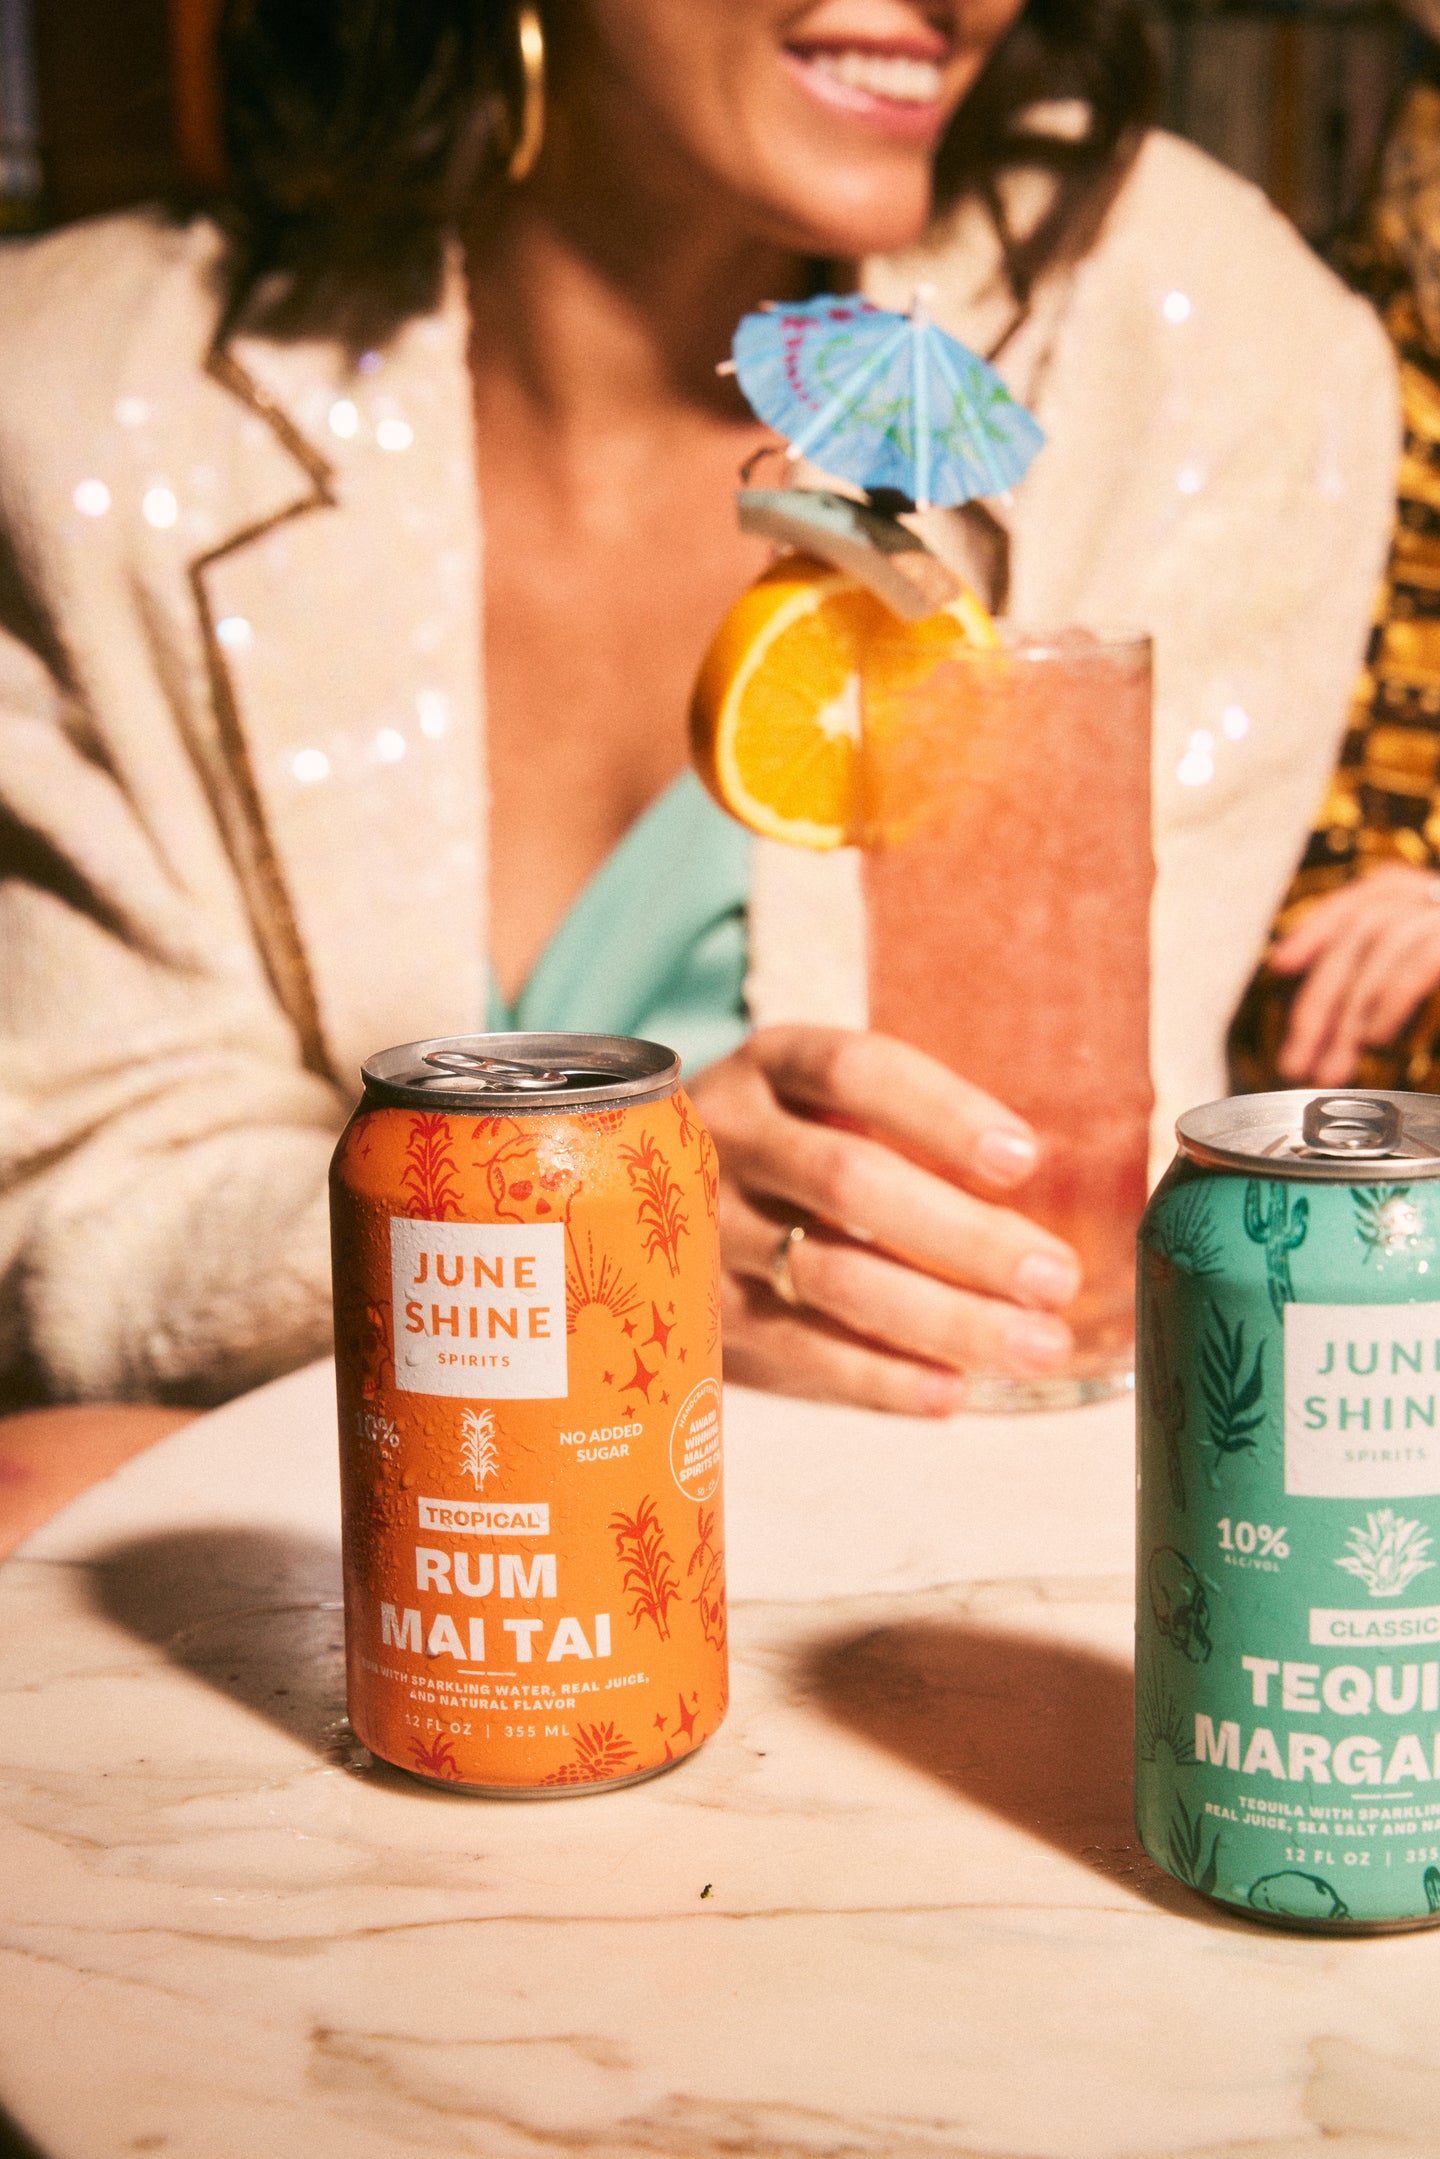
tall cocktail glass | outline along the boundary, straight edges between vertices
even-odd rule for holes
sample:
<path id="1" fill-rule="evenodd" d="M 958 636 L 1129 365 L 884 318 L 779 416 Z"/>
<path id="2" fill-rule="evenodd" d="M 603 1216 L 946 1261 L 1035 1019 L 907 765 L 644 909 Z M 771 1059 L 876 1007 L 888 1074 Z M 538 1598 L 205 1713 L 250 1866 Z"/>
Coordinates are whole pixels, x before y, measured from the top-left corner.
<path id="1" fill-rule="evenodd" d="M 918 639 L 897 623 L 865 656 L 865 779 L 871 1024 L 927 1051 L 1028 1119 L 1040 1139 L 1040 1164 L 1013 1204 L 1073 1244 L 1082 1260 L 1083 1286 L 1068 1315 L 1076 1350 L 1064 1375 L 1038 1382 L 977 1373 L 971 1395 L 977 1408 L 1041 1407 L 1094 1399 L 1132 1384 L 1134 1244 L 1146 1192 L 1151 1091 L 1149 1053 L 1151 655 L 1147 638 L 1099 640 L 1080 632 L 1008 636 L 998 652 Z"/>

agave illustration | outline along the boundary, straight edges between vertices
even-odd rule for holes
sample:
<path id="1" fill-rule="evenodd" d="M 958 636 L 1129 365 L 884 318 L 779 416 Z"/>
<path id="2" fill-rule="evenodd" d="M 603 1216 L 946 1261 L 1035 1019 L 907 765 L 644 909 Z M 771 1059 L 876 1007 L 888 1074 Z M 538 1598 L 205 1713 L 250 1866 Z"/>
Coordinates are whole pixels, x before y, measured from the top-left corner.
<path id="1" fill-rule="evenodd" d="M 1348 1533 L 1349 1550 L 1334 1563 L 1365 1583 L 1372 1597 L 1396 1597 L 1420 1574 L 1436 1565 L 1427 1556 L 1433 1540 L 1420 1521 L 1400 1518 L 1392 1508 L 1369 1513 L 1365 1529 L 1352 1526 Z"/>
<path id="2" fill-rule="evenodd" d="M 1207 1855 L 1205 1851 L 1204 1818 L 1199 1811 L 1192 1817 L 1182 1800 L 1177 1798 L 1166 1837 L 1167 1853 L 1170 1869 L 1179 1880 L 1204 1894 L 1213 1894 L 1217 1881 L 1220 1832 L 1216 1829 Z"/>

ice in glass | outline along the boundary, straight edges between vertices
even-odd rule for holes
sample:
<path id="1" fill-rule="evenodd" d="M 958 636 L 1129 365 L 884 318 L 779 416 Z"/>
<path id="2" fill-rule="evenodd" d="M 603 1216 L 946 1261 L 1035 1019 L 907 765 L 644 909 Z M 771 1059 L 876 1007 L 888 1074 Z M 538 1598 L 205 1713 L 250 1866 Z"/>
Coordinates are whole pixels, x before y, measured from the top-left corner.
<path id="1" fill-rule="evenodd" d="M 1093 1398 L 1128 1385 L 1132 1368 L 1134 1241 L 1145 1198 L 1150 1109 L 1148 918 L 1153 872 L 1150 819 L 1150 646 L 1144 638 L 1102 641 L 1076 631 L 1048 638 L 1011 635 L 997 652 L 949 640 L 941 651 L 898 624 L 866 654 L 864 787 L 871 1024 L 926 1050 L 1027 1118 L 1041 1139 L 1041 1164 L 1014 1203 L 1078 1249 L 1085 1283 L 1068 1316 L 1077 1337 L 1072 1364 L 1063 1379 L 1034 1383 L 978 1378 L 976 1406 L 1019 1407 Z"/>

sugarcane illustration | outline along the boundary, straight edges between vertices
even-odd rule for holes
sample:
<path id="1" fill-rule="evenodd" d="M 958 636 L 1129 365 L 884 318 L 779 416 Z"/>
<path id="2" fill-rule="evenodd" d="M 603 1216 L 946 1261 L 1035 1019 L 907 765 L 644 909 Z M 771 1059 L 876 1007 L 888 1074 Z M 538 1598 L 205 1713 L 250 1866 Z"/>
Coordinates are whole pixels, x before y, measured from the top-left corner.
<path id="1" fill-rule="evenodd" d="M 1295 1200 L 1292 1208 L 1289 1188 L 1282 1182 L 1263 1183 L 1258 1180 L 1247 1182 L 1244 1209 L 1244 1228 L 1250 1240 L 1264 1247 L 1268 1291 L 1272 1307 L 1283 1324 L 1284 1305 L 1295 1300 L 1289 1255 L 1304 1242 L 1308 1229 L 1309 1201 L 1304 1195 Z"/>

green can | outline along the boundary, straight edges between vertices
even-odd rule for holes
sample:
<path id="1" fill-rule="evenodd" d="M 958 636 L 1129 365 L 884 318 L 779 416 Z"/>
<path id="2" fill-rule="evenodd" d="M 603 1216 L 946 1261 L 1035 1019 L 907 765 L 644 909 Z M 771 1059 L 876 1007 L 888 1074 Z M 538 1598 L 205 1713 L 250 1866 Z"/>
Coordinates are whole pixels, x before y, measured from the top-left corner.
<path id="1" fill-rule="evenodd" d="M 1215 1102 L 1180 1118 L 1178 1155 L 1149 1204 L 1139 1234 L 1136 1816 L 1141 1841 L 1158 1866 L 1196 1891 L 1258 1919 L 1332 1933 L 1419 1927 L 1440 1920 L 1440 1098 L 1360 1089 L 1346 1094 L 1274 1093 Z"/>

